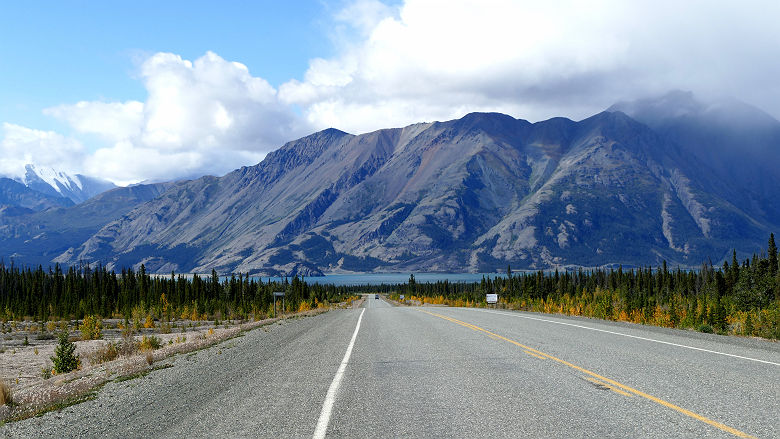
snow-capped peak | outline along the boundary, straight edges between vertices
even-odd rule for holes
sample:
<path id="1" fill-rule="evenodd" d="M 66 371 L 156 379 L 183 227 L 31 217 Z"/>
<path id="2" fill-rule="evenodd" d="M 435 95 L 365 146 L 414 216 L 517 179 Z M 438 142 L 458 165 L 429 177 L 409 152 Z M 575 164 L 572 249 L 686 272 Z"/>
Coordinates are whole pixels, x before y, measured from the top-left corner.
<path id="1" fill-rule="evenodd" d="M 22 183 L 29 186 L 30 182 L 38 178 L 45 182 L 61 195 L 65 196 L 62 190 L 75 190 L 73 189 L 83 190 L 83 185 L 78 175 L 72 176 L 65 173 L 54 169 L 50 167 L 38 166 L 28 163 L 25 167 L 26 172 Z"/>
<path id="2" fill-rule="evenodd" d="M 50 195 L 59 196 L 71 199 L 75 203 L 80 203 L 93 196 L 116 187 L 113 183 L 79 174 L 72 175 L 55 169 L 50 167 L 31 164 L 25 165 L 25 175 L 21 178 L 16 179 L 30 188 L 42 193 Z"/>

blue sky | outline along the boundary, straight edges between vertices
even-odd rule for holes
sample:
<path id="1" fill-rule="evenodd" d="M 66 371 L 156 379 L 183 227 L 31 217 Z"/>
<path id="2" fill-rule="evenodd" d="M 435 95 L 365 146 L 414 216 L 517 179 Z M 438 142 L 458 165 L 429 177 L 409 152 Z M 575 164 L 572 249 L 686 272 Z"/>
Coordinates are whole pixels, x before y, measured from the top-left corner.
<path id="1" fill-rule="evenodd" d="M 0 120 L 47 129 L 67 126 L 41 114 L 41 108 L 83 100 L 115 100 L 142 99 L 146 92 L 136 77 L 137 61 L 156 52 L 174 52 L 187 59 L 195 59 L 210 50 L 229 60 L 237 60 L 248 66 L 252 74 L 261 76 L 276 87 L 291 78 L 302 77 L 311 58 L 332 56 L 333 48 L 328 32 L 337 3 L 328 4 L 317 0 L 216 2 L 215 1 L 143 1 L 121 2 L 86 1 L 4 2 L 0 19 Z"/>
<path id="2" fill-rule="evenodd" d="M 532 121 L 562 116 L 578 120 L 606 109 L 615 102 L 663 94 L 672 89 L 690 90 L 703 99 L 722 96 L 735 97 L 780 118 L 780 66 L 775 55 L 780 52 L 780 2 L 764 0 L 737 3 L 702 0 L 610 0 L 541 2 L 529 0 L 306 0 L 298 1 L 49 1 L 0 3 L 0 176 L 20 177 L 26 163 L 105 178 L 120 184 L 224 173 L 241 166 L 254 164 L 288 141 L 330 126 L 355 133 L 427 121 L 455 119 L 473 111 L 496 111 Z"/>

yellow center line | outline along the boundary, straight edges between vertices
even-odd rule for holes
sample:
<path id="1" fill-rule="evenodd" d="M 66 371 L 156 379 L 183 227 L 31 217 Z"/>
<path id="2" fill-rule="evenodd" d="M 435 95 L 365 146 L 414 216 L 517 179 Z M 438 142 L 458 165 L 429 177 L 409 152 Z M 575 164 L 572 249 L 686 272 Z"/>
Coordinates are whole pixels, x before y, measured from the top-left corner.
<path id="1" fill-rule="evenodd" d="M 634 396 L 629 393 L 625 392 L 595 378 L 590 377 L 586 378 L 588 381 L 593 383 L 607 388 L 612 391 L 627 397 L 632 397 Z"/>
<path id="2" fill-rule="evenodd" d="M 524 354 L 525 353 L 531 356 L 541 359 L 545 359 L 545 357 L 538 355 L 530 351 L 526 350 L 524 350 Z"/>
<path id="3" fill-rule="evenodd" d="M 472 324 L 449 317 L 428 311 L 420 310 L 425 313 L 477 331 L 482 332 L 494 338 L 508 342 L 524 349 L 541 357 L 555 361 L 630 393 L 634 394 L 681 413 L 692 418 L 710 425 L 739 437 L 750 438 L 755 438 L 755 437 L 726 425 L 693 412 L 661 399 L 645 393 L 626 385 L 600 375 L 596 373 L 535 349 Z"/>

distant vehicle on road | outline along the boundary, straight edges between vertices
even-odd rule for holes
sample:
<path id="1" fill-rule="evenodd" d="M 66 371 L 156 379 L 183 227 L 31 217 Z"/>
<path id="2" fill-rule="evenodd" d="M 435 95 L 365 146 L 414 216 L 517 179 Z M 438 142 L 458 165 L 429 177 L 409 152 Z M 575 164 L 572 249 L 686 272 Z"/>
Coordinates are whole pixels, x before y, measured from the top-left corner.
<path id="1" fill-rule="evenodd" d="M 379 299 L 379 295 L 377 293 L 375 296 L 375 299 Z"/>

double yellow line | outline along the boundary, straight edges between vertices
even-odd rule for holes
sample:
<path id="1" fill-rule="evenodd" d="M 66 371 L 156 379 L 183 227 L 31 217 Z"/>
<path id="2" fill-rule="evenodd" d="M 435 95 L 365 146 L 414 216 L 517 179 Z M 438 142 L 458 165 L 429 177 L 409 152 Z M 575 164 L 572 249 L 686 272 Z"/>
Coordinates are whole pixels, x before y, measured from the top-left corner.
<path id="1" fill-rule="evenodd" d="M 692 418 L 710 425 L 739 437 L 748 438 L 755 438 L 753 436 L 683 408 L 661 399 L 645 393 L 611 379 L 607 378 L 596 373 L 535 349 L 472 324 L 439 314 L 423 310 L 419 310 L 425 313 L 485 334 L 495 339 L 505 341 L 524 349 L 526 353 L 535 357 L 554 361 L 591 376 L 593 378 L 607 384 L 610 389 L 627 396 L 636 395 L 654 402 L 665 407 L 672 409 Z"/>

